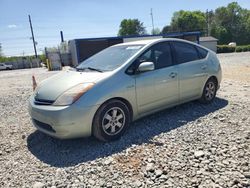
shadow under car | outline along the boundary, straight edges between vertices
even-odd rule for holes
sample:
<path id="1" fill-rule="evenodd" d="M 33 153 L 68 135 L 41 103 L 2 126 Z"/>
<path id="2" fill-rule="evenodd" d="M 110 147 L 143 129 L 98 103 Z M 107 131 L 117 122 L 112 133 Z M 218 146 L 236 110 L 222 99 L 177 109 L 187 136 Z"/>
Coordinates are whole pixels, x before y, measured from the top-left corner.
<path id="1" fill-rule="evenodd" d="M 60 140 L 46 135 L 38 131 L 36 131 L 28 136 L 27 143 L 29 151 L 40 160 L 52 166 L 61 167 L 65 167 L 74 166 L 81 163 L 105 157 L 122 151 L 134 144 L 150 143 L 150 139 L 162 133 L 165 133 L 177 128 L 185 125 L 189 122 L 194 121 L 199 118 L 223 108 L 228 105 L 228 101 L 221 98 L 216 98 L 210 105 L 205 105 L 195 101 L 183 104 L 157 113 L 143 118 L 132 123 L 121 139 L 113 142 L 105 143 L 99 141 L 92 137 L 68 140 Z"/>

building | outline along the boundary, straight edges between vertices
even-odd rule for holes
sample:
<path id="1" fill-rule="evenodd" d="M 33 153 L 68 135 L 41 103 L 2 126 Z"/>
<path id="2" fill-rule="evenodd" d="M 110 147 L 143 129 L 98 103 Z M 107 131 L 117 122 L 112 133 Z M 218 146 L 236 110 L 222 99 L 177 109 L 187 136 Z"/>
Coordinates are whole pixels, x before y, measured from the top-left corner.
<path id="1" fill-rule="evenodd" d="M 211 36 L 207 37 L 200 37 L 200 45 L 201 45 L 215 52 L 217 52 L 217 47 L 218 39 L 215 38 Z"/>

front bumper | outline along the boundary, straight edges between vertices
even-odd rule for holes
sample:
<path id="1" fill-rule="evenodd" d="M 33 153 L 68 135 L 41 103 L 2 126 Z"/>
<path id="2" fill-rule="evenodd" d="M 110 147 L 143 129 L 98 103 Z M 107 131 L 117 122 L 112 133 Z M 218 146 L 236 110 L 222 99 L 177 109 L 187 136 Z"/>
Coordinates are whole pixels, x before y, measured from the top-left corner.
<path id="1" fill-rule="evenodd" d="M 69 106 L 63 106 L 41 105 L 36 105 L 34 102 L 34 98 L 32 95 L 29 100 L 29 113 L 32 119 L 34 126 L 40 131 L 51 136 L 62 139 L 67 139 L 81 137 L 86 137 L 91 136 L 92 128 L 92 123 L 95 113 L 99 107 L 98 105 L 89 107 L 82 107 L 76 104 L 76 103 Z"/>

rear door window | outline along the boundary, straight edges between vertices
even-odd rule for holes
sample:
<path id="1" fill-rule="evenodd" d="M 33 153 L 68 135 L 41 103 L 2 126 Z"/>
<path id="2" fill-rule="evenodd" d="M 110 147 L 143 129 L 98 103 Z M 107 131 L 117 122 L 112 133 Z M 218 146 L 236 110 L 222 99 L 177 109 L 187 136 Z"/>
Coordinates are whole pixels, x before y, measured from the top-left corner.
<path id="1" fill-rule="evenodd" d="M 201 59 L 199 57 L 199 56 L 198 52 L 195 47 L 194 45 L 189 44 L 182 42 L 173 42 L 173 45 L 175 50 L 176 60 L 178 64 L 180 64 L 197 60 Z"/>

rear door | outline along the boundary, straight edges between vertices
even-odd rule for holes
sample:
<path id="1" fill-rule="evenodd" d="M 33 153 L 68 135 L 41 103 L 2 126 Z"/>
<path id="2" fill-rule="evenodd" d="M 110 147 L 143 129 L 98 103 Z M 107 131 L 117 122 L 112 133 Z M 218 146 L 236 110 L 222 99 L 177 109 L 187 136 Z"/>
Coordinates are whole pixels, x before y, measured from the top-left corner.
<path id="1" fill-rule="evenodd" d="M 170 44 L 167 42 L 163 42 L 153 46 L 138 58 L 137 62 L 141 63 L 144 62 L 153 62 L 155 66 L 155 70 L 147 72 L 139 73 L 135 75 L 136 83 L 136 90 L 137 102 L 138 110 L 139 114 L 143 114 L 178 103 L 179 98 L 178 97 L 178 76 L 177 67 L 173 63 L 173 59 Z"/>
<path id="2" fill-rule="evenodd" d="M 178 66 L 179 77 L 180 101 L 187 101 L 200 97 L 205 82 L 207 78 L 207 61 L 206 57 L 202 58 L 196 46 L 188 43 L 176 41 L 175 40 L 172 44 L 174 48 L 175 52 L 175 59 Z"/>

